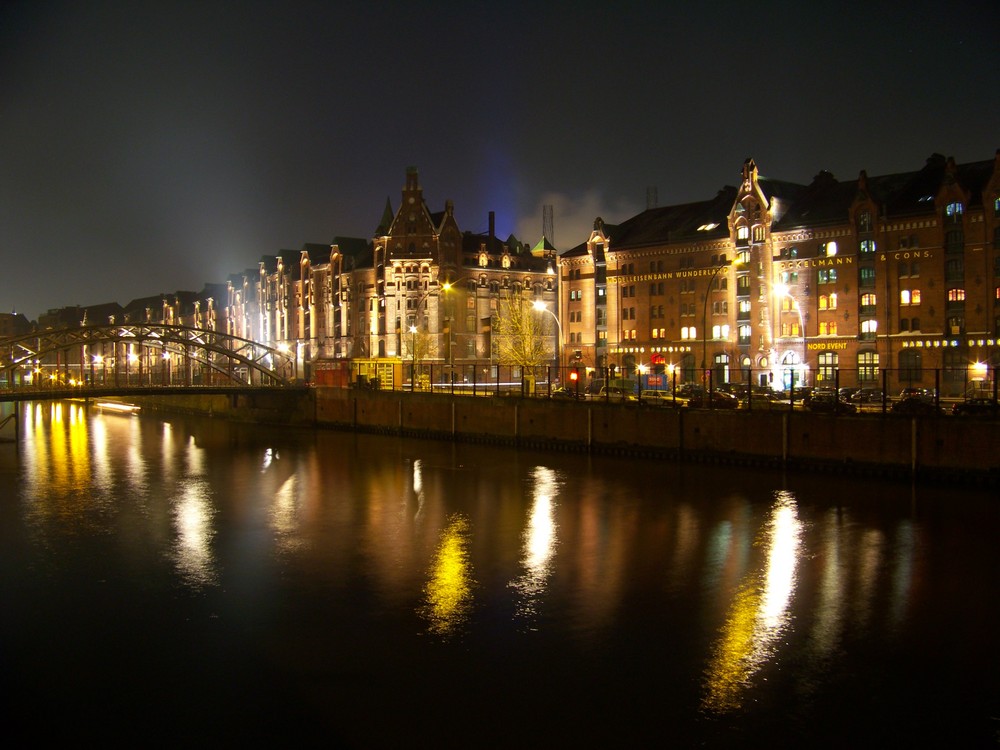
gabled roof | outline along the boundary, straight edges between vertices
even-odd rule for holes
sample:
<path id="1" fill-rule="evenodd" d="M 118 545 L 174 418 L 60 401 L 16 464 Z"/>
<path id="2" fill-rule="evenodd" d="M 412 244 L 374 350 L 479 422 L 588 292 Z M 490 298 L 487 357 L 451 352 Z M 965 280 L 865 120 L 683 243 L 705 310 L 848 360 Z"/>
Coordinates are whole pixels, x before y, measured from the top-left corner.
<path id="1" fill-rule="evenodd" d="M 696 241 L 728 237 L 728 217 L 736 197 L 736 188 L 726 185 L 713 199 L 694 203 L 648 209 L 616 226 L 604 225 L 604 233 L 610 238 L 612 250 L 686 241 Z"/>
<path id="2" fill-rule="evenodd" d="M 787 209 L 781 217 L 772 224 L 772 231 L 782 231 L 805 226 L 817 226 L 829 224 L 841 224 L 846 220 L 850 208 L 857 192 L 857 181 L 841 183 L 828 171 L 820 171 L 813 180 L 811 184 L 801 189 L 793 202 L 787 205 Z"/>
<path id="3" fill-rule="evenodd" d="M 870 178 L 866 180 L 873 199 L 880 205 L 888 216 L 904 216 L 926 213 L 935 209 L 934 201 L 939 190 L 948 178 L 949 160 L 939 154 L 934 154 L 926 160 L 925 166 L 920 171 Z M 952 164 L 956 181 L 969 195 L 970 205 L 981 205 L 981 195 L 993 172 L 994 162 L 990 160 L 959 165 Z"/>
<path id="4" fill-rule="evenodd" d="M 374 265 L 374 253 L 372 241 L 361 238 L 334 236 L 332 244 L 336 245 L 345 260 L 344 268 L 347 270 Z"/>

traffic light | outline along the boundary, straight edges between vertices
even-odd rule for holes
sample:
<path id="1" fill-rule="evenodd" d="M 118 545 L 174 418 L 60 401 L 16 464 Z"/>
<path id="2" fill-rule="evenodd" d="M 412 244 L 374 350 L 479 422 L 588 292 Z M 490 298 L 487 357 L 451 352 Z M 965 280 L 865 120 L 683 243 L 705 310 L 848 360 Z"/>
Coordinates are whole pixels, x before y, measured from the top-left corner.
<path id="1" fill-rule="evenodd" d="M 579 368 L 575 367 L 570 371 L 569 376 L 570 382 L 574 384 L 577 398 L 579 398 Z"/>

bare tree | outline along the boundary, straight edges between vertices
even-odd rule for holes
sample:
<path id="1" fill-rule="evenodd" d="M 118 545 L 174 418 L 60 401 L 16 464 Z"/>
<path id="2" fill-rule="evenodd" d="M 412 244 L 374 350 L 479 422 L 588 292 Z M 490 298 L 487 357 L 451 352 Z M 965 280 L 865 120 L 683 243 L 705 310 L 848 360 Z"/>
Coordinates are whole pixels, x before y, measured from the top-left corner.
<path id="1" fill-rule="evenodd" d="M 540 315 L 523 295 L 515 293 L 500 300 L 498 312 L 492 327 L 494 346 L 499 364 L 514 365 L 531 369 L 536 368 L 552 358 L 547 335 Z"/>

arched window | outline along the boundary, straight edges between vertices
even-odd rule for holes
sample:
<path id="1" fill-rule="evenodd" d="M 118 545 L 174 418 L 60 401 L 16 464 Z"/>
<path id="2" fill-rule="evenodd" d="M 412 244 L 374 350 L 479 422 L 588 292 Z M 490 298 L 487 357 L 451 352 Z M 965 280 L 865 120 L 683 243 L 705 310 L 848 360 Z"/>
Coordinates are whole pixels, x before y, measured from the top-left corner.
<path id="1" fill-rule="evenodd" d="M 900 350 L 898 356 L 899 378 L 901 383 L 911 384 L 918 383 L 922 380 L 922 356 L 919 350 L 911 348 Z"/>

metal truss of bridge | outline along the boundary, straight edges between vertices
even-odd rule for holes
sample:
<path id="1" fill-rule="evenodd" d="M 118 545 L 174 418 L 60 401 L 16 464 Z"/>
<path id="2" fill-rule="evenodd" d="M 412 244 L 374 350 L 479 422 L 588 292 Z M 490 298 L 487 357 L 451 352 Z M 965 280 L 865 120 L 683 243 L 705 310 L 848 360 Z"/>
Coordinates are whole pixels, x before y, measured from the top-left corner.
<path id="1" fill-rule="evenodd" d="M 212 330 L 173 325 L 145 323 L 96 325 L 33 332 L 29 335 L 6 339 L 0 343 L 4 361 L 0 374 L 0 388 L 6 391 L 81 387 L 125 389 L 145 389 L 153 387 L 281 387 L 296 383 L 299 375 L 294 353 L 266 346 L 260 343 Z"/>

